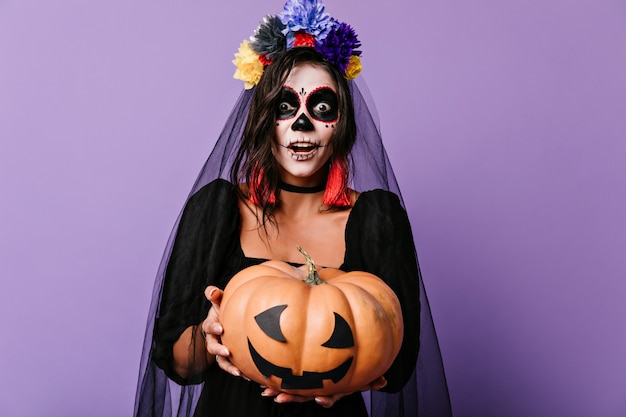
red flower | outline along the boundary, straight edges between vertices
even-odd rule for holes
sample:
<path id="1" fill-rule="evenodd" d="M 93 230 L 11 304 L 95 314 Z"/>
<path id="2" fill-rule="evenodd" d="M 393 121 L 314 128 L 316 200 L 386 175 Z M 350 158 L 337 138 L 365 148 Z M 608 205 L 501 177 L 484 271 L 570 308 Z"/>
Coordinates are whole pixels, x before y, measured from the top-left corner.
<path id="1" fill-rule="evenodd" d="M 261 55 L 259 55 L 259 61 L 264 65 L 262 66 L 266 66 L 270 65 L 273 61 L 267 58 L 267 55 L 263 54 Z"/>
<path id="2" fill-rule="evenodd" d="M 303 46 L 314 47 L 315 47 L 315 38 L 311 35 L 305 32 L 301 31 L 295 34 L 293 47 Z"/>

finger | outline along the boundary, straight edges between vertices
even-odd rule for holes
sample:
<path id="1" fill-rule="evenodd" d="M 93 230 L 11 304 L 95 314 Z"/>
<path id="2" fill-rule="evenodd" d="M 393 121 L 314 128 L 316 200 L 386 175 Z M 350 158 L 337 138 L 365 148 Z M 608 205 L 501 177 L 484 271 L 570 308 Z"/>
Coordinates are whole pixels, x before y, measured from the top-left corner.
<path id="1" fill-rule="evenodd" d="M 242 376 L 242 375 L 238 368 L 232 364 L 228 358 L 220 355 L 216 355 L 216 362 L 220 367 L 220 368 L 234 376 Z"/>
<path id="2" fill-rule="evenodd" d="M 385 376 L 381 376 L 366 386 L 359 390 L 362 392 L 371 390 L 375 390 L 375 391 L 379 390 L 383 388 L 387 385 L 387 380 L 383 377 Z"/>
<path id="3" fill-rule="evenodd" d="M 315 398 L 315 402 L 321 406 L 325 408 L 329 408 L 333 406 L 335 402 L 347 394 L 336 394 L 332 396 L 316 396 Z"/>
<path id="4" fill-rule="evenodd" d="M 203 337 L 206 341 L 213 340 L 218 341 L 217 338 L 223 334 L 223 328 L 220 322 L 209 320 L 205 320 L 201 326 L 201 333 Z"/>
<path id="5" fill-rule="evenodd" d="M 207 327 L 209 332 L 205 332 L 212 335 L 221 336 L 223 333 L 223 328 L 220 322 L 210 322 Z"/>
<path id="6" fill-rule="evenodd" d="M 214 304 L 220 304 L 223 292 L 223 291 L 218 288 L 219 287 L 213 286 L 208 286 L 205 290 L 205 294 L 206 298 Z"/>
<path id="7" fill-rule="evenodd" d="M 290 394 L 282 392 L 281 391 L 274 399 L 275 402 L 280 403 L 297 402 L 299 403 L 311 401 L 314 397 L 310 396 L 305 396 Z"/>
<path id="8" fill-rule="evenodd" d="M 274 389 L 270 387 L 264 387 L 264 389 L 261 393 L 261 396 L 266 397 L 273 397 L 278 395 L 279 393 L 280 395 L 280 391 Z"/>
<path id="9" fill-rule="evenodd" d="M 229 350 L 216 339 L 207 337 L 206 350 L 212 355 L 218 355 L 227 359 L 230 355 Z"/>
<path id="10" fill-rule="evenodd" d="M 383 388 L 387 385 L 387 380 L 383 377 L 385 376 L 382 376 L 380 377 L 372 383 L 370 385 L 370 389 L 373 390 L 379 390 Z"/>

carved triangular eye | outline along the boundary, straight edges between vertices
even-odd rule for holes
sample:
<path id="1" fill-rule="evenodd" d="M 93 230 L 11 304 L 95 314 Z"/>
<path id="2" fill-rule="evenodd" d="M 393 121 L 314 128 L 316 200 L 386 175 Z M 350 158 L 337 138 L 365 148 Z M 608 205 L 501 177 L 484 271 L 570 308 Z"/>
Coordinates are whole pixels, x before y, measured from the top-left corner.
<path id="1" fill-rule="evenodd" d="M 348 348 L 354 346 L 354 341 L 352 332 L 349 325 L 343 317 L 336 313 L 334 313 L 335 319 L 335 325 L 333 333 L 327 342 L 325 342 L 322 346 L 330 348 Z"/>
<path id="2" fill-rule="evenodd" d="M 266 335 L 275 340 L 281 342 L 287 342 L 280 328 L 280 317 L 287 305 L 280 305 L 271 308 L 255 316 L 255 320 L 261 329 Z"/>

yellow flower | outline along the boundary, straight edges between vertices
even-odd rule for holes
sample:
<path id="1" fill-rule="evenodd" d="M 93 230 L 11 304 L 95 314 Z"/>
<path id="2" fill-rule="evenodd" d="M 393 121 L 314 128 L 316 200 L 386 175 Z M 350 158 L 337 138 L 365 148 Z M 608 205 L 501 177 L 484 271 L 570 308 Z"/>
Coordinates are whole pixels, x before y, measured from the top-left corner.
<path id="1" fill-rule="evenodd" d="M 235 55 L 235 60 L 232 61 L 237 68 L 233 77 L 240 80 L 244 81 L 244 86 L 246 89 L 250 89 L 258 83 L 264 70 L 263 64 L 259 61 L 259 56 L 251 49 L 248 41 L 244 40 L 241 44 L 238 51 Z"/>
<path id="2" fill-rule="evenodd" d="M 345 78 L 349 80 L 355 79 L 359 75 L 362 70 L 362 65 L 359 56 L 353 55 L 350 58 L 348 65 L 345 71 Z"/>

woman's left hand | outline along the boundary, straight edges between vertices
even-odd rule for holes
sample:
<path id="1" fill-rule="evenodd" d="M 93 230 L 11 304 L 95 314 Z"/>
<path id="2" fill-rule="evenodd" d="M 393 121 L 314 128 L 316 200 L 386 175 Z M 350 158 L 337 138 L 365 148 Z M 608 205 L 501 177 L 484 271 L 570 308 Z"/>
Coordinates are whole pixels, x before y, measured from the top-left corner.
<path id="1" fill-rule="evenodd" d="M 274 397 L 274 401 L 278 403 L 297 402 L 305 402 L 315 400 L 316 403 L 325 408 L 329 408 L 333 406 L 336 401 L 350 394 L 351 393 L 336 394 L 329 396 L 305 396 L 287 393 L 267 387 L 262 393 L 261 395 L 267 397 Z M 371 383 L 359 390 L 360 391 L 379 390 L 386 386 L 387 382 L 383 375 Z"/>

